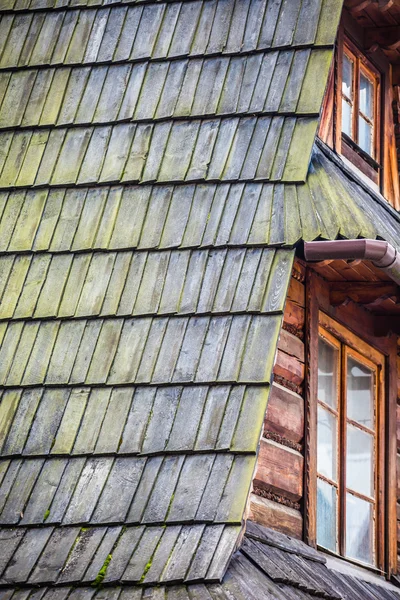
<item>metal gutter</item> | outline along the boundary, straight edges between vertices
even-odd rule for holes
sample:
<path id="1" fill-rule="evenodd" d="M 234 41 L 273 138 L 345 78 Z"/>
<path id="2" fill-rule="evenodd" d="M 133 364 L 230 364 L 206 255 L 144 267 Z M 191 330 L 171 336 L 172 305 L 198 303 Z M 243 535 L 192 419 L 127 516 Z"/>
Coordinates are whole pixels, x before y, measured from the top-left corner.
<path id="1" fill-rule="evenodd" d="M 351 240 L 317 241 L 304 243 L 304 254 L 307 261 L 320 261 L 341 259 L 348 260 L 369 260 L 377 267 L 381 269 L 390 276 L 393 281 L 400 286 L 400 254 L 392 245 L 385 241 L 368 239 L 355 239 Z"/>

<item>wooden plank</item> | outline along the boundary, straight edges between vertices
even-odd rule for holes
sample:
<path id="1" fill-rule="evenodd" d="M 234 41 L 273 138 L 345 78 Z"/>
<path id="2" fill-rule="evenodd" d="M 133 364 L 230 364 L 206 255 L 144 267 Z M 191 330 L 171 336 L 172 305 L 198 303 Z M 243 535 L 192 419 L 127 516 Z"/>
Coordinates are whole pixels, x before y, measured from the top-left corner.
<path id="1" fill-rule="evenodd" d="M 278 349 L 276 356 L 273 373 L 296 385 L 300 385 L 303 383 L 305 370 L 304 363 L 300 362 L 297 358 L 286 353 Z"/>
<path id="2" fill-rule="evenodd" d="M 397 457 L 397 499 L 400 500 L 400 455 L 398 452 Z"/>
<path id="3" fill-rule="evenodd" d="M 396 360 L 397 362 L 397 376 L 398 374 L 397 383 L 397 398 L 400 399 L 400 356 L 397 356 Z"/>
<path id="4" fill-rule="evenodd" d="M 400 406 L 398 403 L 397 405 L 397 410 L 396 408 L 397 416 L 396 422 L 397 442 L 397 448 L 400 449 Z M 398 477 L 400 477 L 400 473 L 398 473 Z"/>
<path id="5" fill-rule="evenodd" d="M 280 435 L 293 442 L 298 443 L 302 441 L 304 434 L 304 401 L 301 396 L 274 382 L 272 387 L 264 424 L 265 429 L 269 431 Z"/>
<path id="6" fill-rule="evenodd" d="M 295 303 L 291 300 L 287 299 L 284 315 L 284 323 L 293 327 L 297 331 L 302 332 L 304 328 L 305 318 L 305 312 L 304 308 Z"/>
<path id="7" fill-rule="evenodd" d="M 250 508 L 249 519 L 250 519 L 263 526 L 270 528 L 298 539 L 302 539 L 303 519 L 300 511 L 294 509 L 262 497 L 255 494 L 251 494 L 250 501 Z"/>
<path id="8" fill-rule="evenodd" d="M 273 441 L 262 438 L 261 441 L 254 484 L 296 502 L 302 498 L 303 492 L 303 474 L 304 460 L 302 455 L 298 452 Z"/>
<path id="9" fill-rule="evenodd" d="M 284 329 L 281 329 L 280 335 L 278 343 L 278 349 L 281 350 L 287 354 L 296 358 L 301 362 L 304 363 L 304 345 L 303 341 L 296 336 L 292 334 Z"/>
<path id="10" fill-rule="evenodd" d="M 305 288 L 303 283 L 292 275 L 289 286 L 288 293 L 288 299 L 290 300 L 299 306 L 305 308 Z"/>

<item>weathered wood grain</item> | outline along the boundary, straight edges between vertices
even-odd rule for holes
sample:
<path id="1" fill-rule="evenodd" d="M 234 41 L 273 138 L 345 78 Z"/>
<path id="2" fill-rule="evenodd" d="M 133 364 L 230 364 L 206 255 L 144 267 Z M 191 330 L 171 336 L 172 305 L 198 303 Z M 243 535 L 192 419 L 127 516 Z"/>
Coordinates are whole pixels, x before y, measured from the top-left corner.
<path id="1" fill-rule="evenodd" d="M 304 459 L 302 455 L 298 452 L 273 441 L 262 438 L 261 441 L 258 461 L 256 473 L 254 480 L 254 485 L 270 490 L 279 495 L 282 495 L 293 501 L 297 502 L 302 498 L 303 492 L 303 475 Z"/>
<path id="2" fill-rule="evenodd" d="M 302 397 L 294 392 L 274 382 L 272 387 L 265 418 L 264 425 L 265 430 L 275 433 L 288 439 L 296 443 L 300 443 L 304 436 L 304 401 Z"/>
<path id="3" fill-rule="evenodd" d="M 250 511 L 249 518 L 259 524 L 283 533 L 295 538 L 302 539 L 303 518 L 300 512 L 294 509 L 254 494 L 252 494 L 250 500 Z"/>

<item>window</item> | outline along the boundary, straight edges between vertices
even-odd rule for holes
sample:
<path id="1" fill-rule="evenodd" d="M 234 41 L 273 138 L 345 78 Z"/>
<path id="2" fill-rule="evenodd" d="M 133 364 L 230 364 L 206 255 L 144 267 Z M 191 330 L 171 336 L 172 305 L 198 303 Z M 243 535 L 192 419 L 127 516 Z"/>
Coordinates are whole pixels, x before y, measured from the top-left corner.
<path id="1" fill-rule="evenodd" d="M 380 353 L 347 331 L 345 337 L 334 335 L 324 327 L 320 325 L 318 343 L 317 417 L 317 545 L 352 560 L 373 566 L 381 565 L 379 538 L 382 519 L 383 469 L 383 448 L 380 433 L 383 429 L 383 410 L 382 406 L 384 358 Z M 331 319 L 324 317 L 326 324 L 332 329 Z"/>
<path id="2" fill-rule="evenodd" d="M 318 133 L 319 138 L 336 153 L 340 155 L 344 167 L 351 170 L 358 180 L 384 197 L 396 210 L 400 210 L 400 182 L 399 175 L 400 155 L 396 133 L 398 126 L 398 117 L 393 101 L 399 82 L 398 55 L 391 48 L 387 37 L 389 31 L 395 31 L 383 24 L 387 16 L 390 20 L 390 14 L 381 12 L 382 21 L 380 26 L 373 26 L 374 19 L 360 11 L 347 10 L 346 1 L 336 41 L 335 56 L 329 76 Z"/>
<path id="3" fill-rule="evenodd" d="M 376 135 L 376 116 L 378 83 L 379 78 L 361 62 L 360 56 L 351 52 L 347 46 L 343 50 L 342 67 L 342 133 L 358 145 L 361 150 L 375 159 L 377 142 Z"/>
<path id="4" fill-rule="evenodd" d="M 341 145 L 341 153 L 362 172 L 376 183 L 378 182 L 380 169 L 379 120 L 379 101 L 380 79 L 379 73 L 359 50 L 348 42 L 343 44 L 339 57 L 341 66 L 338 73 L 338 92 L 340 96 L 340 105 L 339 109 L 340 117 Z"/>

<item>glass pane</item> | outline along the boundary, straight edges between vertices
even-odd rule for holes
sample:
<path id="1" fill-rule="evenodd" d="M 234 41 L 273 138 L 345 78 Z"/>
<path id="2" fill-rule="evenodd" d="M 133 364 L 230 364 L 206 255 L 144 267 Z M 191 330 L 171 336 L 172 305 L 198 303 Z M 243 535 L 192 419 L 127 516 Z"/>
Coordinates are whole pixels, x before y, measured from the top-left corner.
<path id="1" fill-rule="evenodd" d="M 360 111 L 370 119 L 372 120 L 373 116 L 373 97 L 374 93 L 373 84 L 367 79 L 362 72 L 360 75 L 360 88 L 359 103 Z"/>
<path id="2" fill-rule="evenodd" d="M 343 132 L 351 138 L 352 138 L 352 108 L 348 103 L 348 102 L 343 99 L 342 100 L 342 132 Z"/>
<path id="3" fill-rule="evenodd" d="M 344 53 L 343 57 L 342 74 L 342 91 L 348 98 L 352 99 L 353 95 L 352 82 L 353 84 L 353 63 Z"/>
<path id="4" fill-rule="evenodd" d="M 337 436 L 337 418 L 322 407 L 318 405 L 317 450 L 317 472 L 336 482 L 337 480 L 336 462 L 337 456 L 337 448 L 336 444 Z"/>
<path id="5" fill-rule="evenodd" d="M 317 481 L 317 541 L 318 545 L 335 552 L 337 551 L 337 536 L 336 532 L 337 506 L 337 493 L 335 488 L 319 478 Z"/>
<path id="6" fill-rule="evenodd" d="M 360 148 L 372 156 L 373 152 L 372 143 L 372 127 L 363 117 L 359 116 L 359 129 L 358 138 L 359 136 L 358 144 Z"/>
<path id="7" fill-rule="evenodd" d="M 347 492 L 346 499 L 346 556 L 370 564 L 374 564 L 373 547 L 373 505 L 352 495 Z"/>
<path id="8" fill-rule="evenodd" d="M 358 429 L 348 424 L 347 429 L 346 477 L 346 483 L 347 487 L 364 495 L 370 496 L 374 496 L 373 473 L 373 454 L 374 440 L 373 436 Z"/>
<path id="9" fill-rule="evenodd" d="M 348 418 L 372 429 L 374 428 L 374 374 L 372 370 L 350 357 L 347 358 L 347 414 Z"/>
<path id="10" fill-rule="evenodd" d="M 320 336 L 319 340 L 318 355 L 318 399 L 336 410 L 337 402 L 337 376 L 338 354 L 338 350 L 326 342 Z"/>

